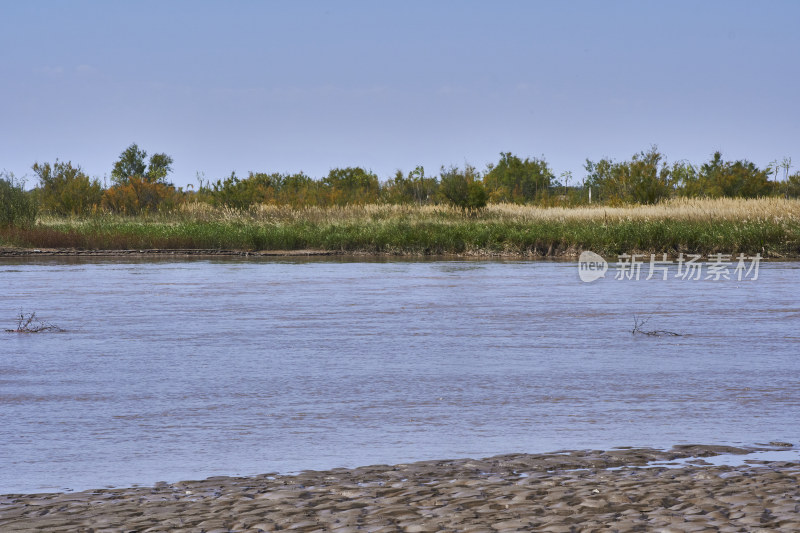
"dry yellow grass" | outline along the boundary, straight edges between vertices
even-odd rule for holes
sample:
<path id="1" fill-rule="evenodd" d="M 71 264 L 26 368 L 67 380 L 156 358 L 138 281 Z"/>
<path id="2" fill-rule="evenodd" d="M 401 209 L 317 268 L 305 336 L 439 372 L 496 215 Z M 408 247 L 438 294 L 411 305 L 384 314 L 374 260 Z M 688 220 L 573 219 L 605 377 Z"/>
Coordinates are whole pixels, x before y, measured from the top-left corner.
<path id="1" fill-rule="evenodd" d="M 679 198 L 653 205 L 633 205 L 617 207 L 602 206 L 562 207 L 545 207 L 511 204 L 491 204 L 479 212 L 471 213 L 472 217 L 482 220 L 510 222 L 545 221 L 644 221 L 661 220 L 694 221 L 722 220 L 733 221 L 768 221 L 773 222 L 800 221 L 800 200 L 773 198 L 751 199 L 687 199 Z M 378 204 L 338 207 L 314 207 L 294 208 L 286 206 L 261 205 L 245 210 L 225 208 L 216 208 L 204 203 L 190 203 L 182 206 L 179 216 L 198 221 L 241 222 L 258 222 L 275 223 L 304 221 L 314 223 L 352 222 L 362 220 L 404 219 L 444 221 L 448 219 L 462 219 L 464 215 L 460 209 L 448 206 L 436 205 L 423 206 Z"/>
<path id="2" fill-rule="evenodd" d="M 377 205 L 299 208 L 263 205 L 244 210 L 219 208 L 199 203 L 186 204 L 176 212 L 136 216 L 101 215 L 84 219 L 46 218 L 29 230 L 9 230 L 0 235 L 0 242 L 26 247 L 104 249 L 131 249 L 135 248 L 277 250 L 318 249 L 378 253 L 438 254 L 445 253 L 496 253 L 526 255 L 556 254 L 587 249 L 609 255 L 635 251 L 675 253 L 760 253 L 765 257 L 800 257 L 800 201 L 779 199 L 677 199 L 651 206 L 588 206 L 572 208 L 496 204 L 479 211 L 464 213 L 460 209 L 444 206 Z"/>

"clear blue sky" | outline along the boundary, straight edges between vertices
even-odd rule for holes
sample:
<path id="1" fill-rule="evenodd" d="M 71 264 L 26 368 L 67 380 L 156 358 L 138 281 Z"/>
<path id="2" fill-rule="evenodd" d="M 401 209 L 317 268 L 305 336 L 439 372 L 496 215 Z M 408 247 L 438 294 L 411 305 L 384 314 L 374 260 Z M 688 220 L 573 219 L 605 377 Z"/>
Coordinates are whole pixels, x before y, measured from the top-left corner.
<path id="1" fill-rule="evenodd" d="M 360 165 L 384 178 L 422 164 L 428 173 L 437 173 L 441 165 L 470 163 L 481 169 L 503 152 L 546 158 L 557 175 L 570 169 L 580 181 L 585 158 L 625 158 L 656 143 L 670 161 L 685 159 L 700 164 L 720 149 L 726 159 L 746 158 L 761 166 L 789 155 L 800 167 L 800 2 L 496 1 L 284 1 L 0 1 L 0 168 L 30 178 L 34 161 L 72 160 L 94 177 L 107 177 L 116 158 L 133 141 L 150 153 L 165 152 L 175 158 L 173 181 L 178 185 L 195 184 L 197 171 L 214 180 L 235 171 L 298 172 L 321 178 L 333 167 Z"/>

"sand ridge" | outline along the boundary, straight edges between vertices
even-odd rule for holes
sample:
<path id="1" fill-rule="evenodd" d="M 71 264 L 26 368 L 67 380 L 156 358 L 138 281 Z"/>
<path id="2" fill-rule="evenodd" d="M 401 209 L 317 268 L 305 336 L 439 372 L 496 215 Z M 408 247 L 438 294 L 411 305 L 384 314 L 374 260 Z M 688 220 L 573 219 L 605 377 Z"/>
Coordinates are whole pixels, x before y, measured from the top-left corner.
<path id="1" fill-rule="evenodd" d="M 266 474 L 244 478 L 220 477 L 143 487 L 64 493 L 0 496 L 0 531 L 150 532 L 183 531 L 212 533 L 273 531 L 406 532 L 458 531 L 462 532 L 535 531 L 565 532 L 580 531 L 800 531 L 800 464 L 792 461 L 756 462 L 742 466 L 713 466 L 701 459 L 719 454 L 746 454 L 753 450 L 720 446 L 680 446 L 668 451 L 640 448 L 507 455 L 478 460 L 464 459 L 303 472 L 293 475 Z M 678 465 L 648 467 L 649 462 L 695 458 Z"/>

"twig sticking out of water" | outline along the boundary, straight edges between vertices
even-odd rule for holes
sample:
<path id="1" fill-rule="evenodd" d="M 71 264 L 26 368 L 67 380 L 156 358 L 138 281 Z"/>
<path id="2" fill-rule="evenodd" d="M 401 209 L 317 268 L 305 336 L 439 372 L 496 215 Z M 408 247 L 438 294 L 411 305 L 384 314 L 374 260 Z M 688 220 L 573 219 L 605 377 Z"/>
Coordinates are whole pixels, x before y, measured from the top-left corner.
<path id="1" fill-rule="evenodd" d="M 642 328 L 649 320 L 649 318 L 644 319 L 640 319 L 634 314 L 634 327 L 631 334 L 641 334 L 651 336 L 682 336 L 682 334 L 670 331 L 662 330 L 650 330 L 652 331 L 643 330 Z"/>
<path id="2" fill-rule="evenodd" d="M 56 325 L 41 321 L 36 319 L 36 312 L 26 313 L 20 310 L 17 320 L 17 325 L 16 329 L 7 329 L 6 332 L 15 333 L 29 333 L 52 332 L 63 332 L 64 330 Z"/>

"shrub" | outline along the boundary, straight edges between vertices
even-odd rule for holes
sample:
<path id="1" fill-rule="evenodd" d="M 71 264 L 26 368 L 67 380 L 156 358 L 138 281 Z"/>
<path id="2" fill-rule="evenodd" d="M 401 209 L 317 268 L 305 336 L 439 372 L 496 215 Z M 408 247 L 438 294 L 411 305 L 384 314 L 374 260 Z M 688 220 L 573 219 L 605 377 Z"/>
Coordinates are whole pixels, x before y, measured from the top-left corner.
<path id="1" fill-rule="evenodd" d="M 636 154 L 629 161 L 617 162 L 607 159 L 602 159 L 598 162 L 586 161 L 587 185 L 597 191 L 599 200 L 611 203 L 630 202 L 649 204 L 653 204 L 670 197 L 674 191 L 673 179 L 670 168 L 663 161 L 663 156 L 654 145 L 647 152 L 643 151 Z"/>
<path id="2" fill-rule="evenodd" d="M 409 204 L 414 203 L 420 205 L 431 203 L 435 200 L 438 189 L 438 178 L 425 175 L 423 166 L 417 166 L 415 170 L 408 173 L 407 177 L 403 175 L 402 171 L 398 170 L 393 178 L 387 182 L 381 190 L 381 199 L 389 203 L 402 204 Z"/>
<path id="3" fill-rule="evenodd" d="M 22 182 L 16 180 L 12 173 L 0 172 L 0 226 L 7 226 L 30 227 L 35 223 L 38 209 L 36 204 L 30 193 L 24 191 Z"/>
<path id="4" fill-rule="evenodd" d="M 296 208 L 305 207 L 318 206 L 324 203 L 322 192 L 322 188 L 319 182 L 301 172 L 295 174 L 283 176 L 282 183 L 277 196 L 278 203 L 282 205 L 289 205 Z"/>
<path id="5" fill-rule="evenodd" d="M 283 178 L 280 174 L 252 173 L 251 171 L 246 179 L 239 179 L 233 171 L 230 177 L 205 185 L 201 182 L 199 194 L 214 206 L 225 206 L 240 209 L 247 208 L 255 204 L 264 204 L 275 203 L 276 190 L 282 186 Z"/>
<path id="6" fill-rule="evenodd" d="M 115 185 L 104 192 L 102 199 L 102 207 L 108 210 L 117 213 L 132 215 L 157 211 L 169 211 L 174 209 L 183 202 L 183 196 L 173 186 L 158 182 L 151 182 L 142 177 L 136 176 L 130 176 L 126 183 Z"/>
<path id="7" fill-rule="evenodd" d="M 546 161 L 542 159 L 528 159 L 523 160 L 509 152 L 500 154 L 501 158 L 496 165 L 490 165 L 488 173 L 484 177 L 485 186 L 491 193 L 491 197 L 494 202 L 509 202 L 522 203 L 534 201 L 550 187 L 554 176 Z"/>
<path id="8" fill-rule="evenodd" d="M 800 197 L 800 172 L 797 172 L 788 177 L 785 186 L 786 196 L 796 198 Z"/>
<path id="9" fill-rule="evenodd" d="M 343 169 L 339 168 L 332 169 L 326 178 L 322 179 L 322 184 L 326 189 L 328 204 L 333 205 L 364 204 L 377 202 L 379 192 L 379 181 L 376 175 L 359 167 L 348 167 Z"/>
<path id="10" fill-rule="evenodd" d="M 46 163 L 41 164 L 35 163 L 32 168 L 39 179 L 38 197 L 40 205 L 43 210 L 56 215 L 82 215 L 90 213 L 98 207 L 101 203 L 103 193 L 102 188 L 98 180 L 90 178 L 83 173 L 80 166 L 73 167 L 71 162 L 60 162 L 56 160 L 54 164 Z"/>
<path id="11" fill-rule="evenodd" d="M 720 152 L 716 151 L 709 162 L 702 165 L 698 177 L 703 193 L 712 197 L 735 197 L 754 198 L 768 195 L 774 190 L 768 179 L 768 172 L 757 167 L 752 162 L 745 160 L 740 160 L 733 162 L 723 160 Z"/>
<path id="12" fill-rule="evenodd" d="M 479 180 L 474 168 L 468 165 L 462 173 L 457 167 L 452 167 L 447 170 L 442 169 L 440 184 L 440 191 L 445 200 L 454 205 L 463 209 L 479 209 L 485 207 L 488 199 L 488 195 L 483 185 Z"/>

